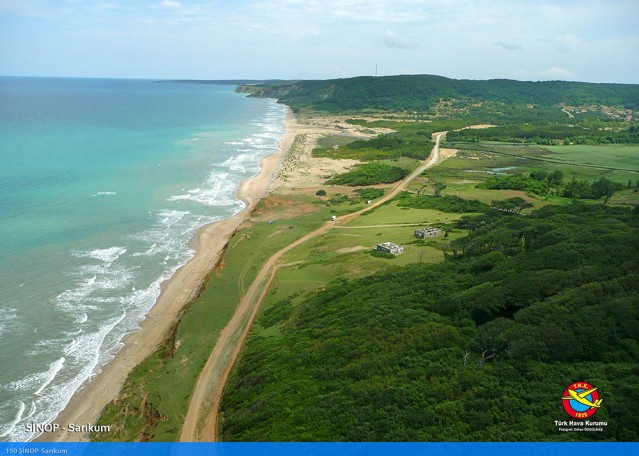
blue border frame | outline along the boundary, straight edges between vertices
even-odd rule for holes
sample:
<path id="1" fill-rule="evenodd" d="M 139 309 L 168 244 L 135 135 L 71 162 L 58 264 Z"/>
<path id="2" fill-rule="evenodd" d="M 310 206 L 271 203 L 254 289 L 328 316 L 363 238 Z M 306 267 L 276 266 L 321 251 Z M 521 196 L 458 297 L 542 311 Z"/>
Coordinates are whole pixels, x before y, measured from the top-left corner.
<path id="1" fill-rule="evenodd" d="M 639 454 L 639 442 L 619 443 L 607 442 L 545 443 L 35 443 L 28 443 L 0 443 L 0 455 L 41 455 L 45 454 L 73 456 L 77 455 L 100 456 L 114 455 L 123 456 L 188 456 L 192 455 L 223 456 L 289 456 L 384 456 L 388 455 L 407 456 L 453 456 L 458 455 L 465 456 L 564 455 L 594 456 Z"/>

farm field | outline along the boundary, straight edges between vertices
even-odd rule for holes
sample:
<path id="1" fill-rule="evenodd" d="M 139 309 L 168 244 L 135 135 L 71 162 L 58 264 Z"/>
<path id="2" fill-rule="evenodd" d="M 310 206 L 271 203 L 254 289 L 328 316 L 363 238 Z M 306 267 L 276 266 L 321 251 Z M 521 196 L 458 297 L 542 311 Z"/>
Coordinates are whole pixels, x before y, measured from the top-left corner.
<path id="1" fill-rule="evenodd" d="M 632 170 L 639 172 L 639 145 L 635 144 L 612 144 L 608 145 L 584 145 L 550 146 L 543 146 L 543 149 L 551 152 L 551 154 L 542 154 L 543 157 L 574 163 Z"/>

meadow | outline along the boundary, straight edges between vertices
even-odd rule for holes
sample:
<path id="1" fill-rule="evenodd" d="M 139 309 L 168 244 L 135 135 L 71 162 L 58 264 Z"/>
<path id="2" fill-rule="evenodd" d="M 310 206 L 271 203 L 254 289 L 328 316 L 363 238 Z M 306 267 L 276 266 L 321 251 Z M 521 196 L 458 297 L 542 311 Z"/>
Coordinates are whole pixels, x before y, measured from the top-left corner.
<path id="1" fill-rule="evenodd" d="M 573 146 L 542 146 L 496 143 L 447 145 L 460 148 L 455 156 L 428 170 L 409 185 L 406 193 L 344 224 L 338 221 L 341 216 L 366 207 L 366 200 L 379 198 L 388 185 L 373 189 L 356 185 L 395 181 L 385 179 L 386 171 L 407 170 L 417 165 L 417 159 L 393 152 L 392 141 L 405 151 L 418 152 L 406 139 L 417 139 L 420 147 L 441 124 L 401 124 L 399 139 L 390 135 L 368 145 L 336 137 L 321 139 L 315 155 L 339 157 L 339 151 L 348 149 L 348 156 L 361 158 L 373 171 L 374 179 L 355 182 L 359 175 L 342 175 L 338 185 L 324 184 L 325 195 L 276 195 L 263 199 L 230 240 L 221 262 L 209 276 L 199 296 L 188 308 L 174 332 L 154 355 L 139 365 L 129 378 L 120 397 L 106 408 L 99 423 L 113 426 L 108 440 L 172 441 L 178 438 L 194 385 L 222 329 L 230 319 L 239 300 L 269 256 L 325 223 L 336 223 L 334 229 L 297 247 L 286 254 L 268 291 L 241 358 L 233 370 L 231 392 L 225 395 L 225 407 L 242 400 L 240 372 L 261 367 L 252 364 L 255 342 L 284 336 L 282 322 L 292 320 L 325 290 L 339 290 L 343 284 L 382 274 L 395 274 L 403 277 L 404 269 L 446 264 L 445 258 L 468 247 L 465 240 L 475 227 L 459 222 L 480 214 L 476 212 L 456 213 L 401 205 L 402 198 L 417 198 L 421 195 L 450 195 L 491 205 L 495 201 L 518 197 L 533 205 L 522 212 L 527 215 L 549 206 L 571 206 L 571 200 L 552 193 L 542 196 L 521 190 L 476 188 L 493 176 L 562 171 L 565 180 L 574 178 L 592 180 L 604 176 L 618 182 L 637 181 L 637 145 Z M 388 241 L 404 245 L 404 254 L 391 258 L 371 256 L 376 244 Z M 638 199 L 633 187 L 616 192 L 609 200 L 607 206 L 635 204 Z M 444 230 L 440 237 L 422 241 L 414 237 L 414 229 L 425 226 L 436 226 Z M 461 320 L 455 340 L 474 331 L 467 320 Z M 320 436 L 308 429 L 296 437 Z M 225 419 L 222 413 L 222 432 L 229 432 Z M 445 355 L 446 363 L 454 360 L 450 352 Z M 601 200 L 588 200 L 589 205 L 601 204 Z M 97 440 L 108 438 L 102 434 L 92 436 Z M 338 222 L 329 222 L 331 216 L 337 216 Z M 394 122 L 384 121 L 386 127 Z"/>
<path id="2" fill-rule="evenodd" d="M 178 325 L 160 349 L 138 366 L 129 377 L 118 399 L 107 405 L 98 423 L 110 425 L 112 433 L 92 434 L 92 441 L 174 441 L 178 439 L 194 385 L 222 329 L 233 315 L 240 296 L 250 284 L 264 261 L 273 253 L 324 223 L 328 215 L 317 210 L 308 198 L 299 197 L 290 199 L 285 206 L 273 201 L 262 200 L 253 212 L 255 221 L 242 225 L 230 240 L 221 261 L 208 277 L 199 295 L 188 307 Z M 309 213 L 302 215 L 290 213 L 291 205 L 303 205 Z M 271 224 L 266 223 L 272 219 L 276 221 Z"/>

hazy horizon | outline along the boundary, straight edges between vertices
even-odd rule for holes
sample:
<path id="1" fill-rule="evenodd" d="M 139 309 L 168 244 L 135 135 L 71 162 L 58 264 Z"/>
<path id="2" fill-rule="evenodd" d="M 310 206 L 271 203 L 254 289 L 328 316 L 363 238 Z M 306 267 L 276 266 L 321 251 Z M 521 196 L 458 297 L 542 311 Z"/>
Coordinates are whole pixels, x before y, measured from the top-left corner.
<path id="1" fill-rule="evenodd" d="M 331 79 L 373 75 L 432 74 L 457 79 L 565 80 L 600 83 L 639 83 L 639 30 L 636 26 L 639 4 L 631 0 L 548 0 L 534 3 L 522 0 L 469 1 L 391 0 L 302 1 L 298 0 L 156 0 L 137 2 L 92 0 L 30 1 L 4 0 L 0 2 L 0 75 L 9 76 L 149 79 L 263 80 L 270 79 Z"/>
<path id="2" fill-rule="evenodd" d="M 199 78 L 165 78 L 143 77 L 116 77 L 94 76 L 69 76 L 47 75 L 8 75 L 0 74 L 0 78 L 31 78 L 54 79 L 68 79 L 123 80 L 161 82 L 195 83 L 202 82 L 218 82 L 222 84 L 254 83 L 274 81 L 280 81 L 284 82 L 293 81 L 309 81 L 313 80 L 317 81 L 341 79 L 348 79 L 362 77 L 374 77 L 374 75 L 358 75 L 341 78 L 311 78 L 309 79 L 297 78 L 284 79 L 280 78 L 266 78 L 262 79 L 245 77 L 231 78 L 217 78 L 213 79 Z M 572 82 L 581 83 L 635 85 L 639 84 L 632 82 L 628 83 L 608 82 L 595 83 L 586 81 L 559 79 L 543 79 L 539 80 L 506 78 L 499 77 L 482 79 L 472 78 L 455 78 L 443 75 L 435 74 L 398 74 L 394 75 L 385 75 L 376 77 L 418 76 L 431 76 L 442 77 L 453 80 L 487 81 L 488 80 L 510 80 L 520 82 Z"/>

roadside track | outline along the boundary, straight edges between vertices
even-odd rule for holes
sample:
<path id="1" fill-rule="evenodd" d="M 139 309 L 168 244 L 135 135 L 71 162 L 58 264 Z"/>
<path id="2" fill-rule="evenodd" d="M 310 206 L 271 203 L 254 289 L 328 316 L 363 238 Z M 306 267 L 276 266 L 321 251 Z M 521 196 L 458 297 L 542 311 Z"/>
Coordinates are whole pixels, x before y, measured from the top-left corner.
<path id="1" fill-rule="evenodd" d="M 223 329 L 199 377 L 193 392 L 180 437 L 180 441 L 187 442 L 218 441 L 218 416 L 224 388 L 233 365 L 238 356 L 263 300 L 280 266 L 280 259 L 292 249 L 312 239 L 322 235 L 389 201 L 405 189 L 417 177 L 427 169 L 437 164 L 440 159 L 439 149 L 440 141 L 446 132 L 435 134 L 436 140 L 435 145 L 428 159 L 399 183 L 386 195 L 374 203 L 356 212 L 339 217 L 337 221 L 329 221 L 317 229 L 285 247 L 271 256 L 264 264 L 243 297 L 230 321 Z"/>

